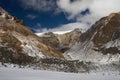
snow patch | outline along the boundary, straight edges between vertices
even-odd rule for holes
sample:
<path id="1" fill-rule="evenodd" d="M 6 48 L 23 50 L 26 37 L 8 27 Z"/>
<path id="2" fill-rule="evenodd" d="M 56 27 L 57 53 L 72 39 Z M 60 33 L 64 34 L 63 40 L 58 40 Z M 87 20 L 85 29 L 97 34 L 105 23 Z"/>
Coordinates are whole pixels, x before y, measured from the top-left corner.
<path id="1" fill-rule="evenodd" d="M 23 51 L 29 55 L 30 56 L 34 57 L 38 56 L 39 58 L 43 58 L 45 56 L 43 54 L 37 47 L 29 45 L 24 45 L 26 46 L 22 45 L 23 49 Z"/>
<path id="2" fill-rule="evenodd" d="M 46 56 L 40 51 L 40 50 L 37 46 L 39 43 L 40 45 L 40 42 L 31 36 L 24 36 L 18 33 L 14 32 L 13 31 L 13 35 L 23 44 L 21 46 L 24 52 L 29 55 L 29 56 L 42 58 Z"/>

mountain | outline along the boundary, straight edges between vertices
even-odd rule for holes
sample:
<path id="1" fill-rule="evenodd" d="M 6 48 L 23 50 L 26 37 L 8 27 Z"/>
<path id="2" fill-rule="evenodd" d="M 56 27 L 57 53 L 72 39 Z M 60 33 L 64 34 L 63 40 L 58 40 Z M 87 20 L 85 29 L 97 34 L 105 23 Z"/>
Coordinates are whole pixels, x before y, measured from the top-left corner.
<path id="1" fill-rule="evenodd" d="M 115 62 L 120 60 L 120 12 L 118 13 L 113 13 L 108 16 L 104 17 L 98 21 L 89 29 L 79 37 L 79 44 L 77 44 L 74 46 L 69 50 L 64 53 L 65 58 L 75 60 L 79 60 L 95 62 Z"/>
<path id="2" fill-rule="evenodd" d="M 92 27 L 85 32 L 83 34 L 83 30 L 79 29 L 76 29 L 72 31 L 64 32 L 53 32 L 43 33 L 39 36 L 34 33 L 24 25 L 23 21 L 19 20 L 16 16 L 12 16 L 7 12 L 4 9 L 0 8 L 0 62 L 3 66 L 10 65 L 12 63 L 13 65 L 17 64 L 17 66 L 22 67 L 46 70 L 62 71 L 67 72 L 74 72 L 79 73 L 77 72 L 104 71 L 120 71 L 119 67 L 120 65 L 119 60 L 120 62 L 120 13 L 113 13 L 108 16 L 105 17 L 96 22 Z M 114 62 L 111 64 L 98 64 L 102 62 L 103 63 L 108 63 Z M 10 64 L 6 64 L 9 63 L 11 63 Z"/>
<path id="3" fill-rule="evenodd" d="M 12 16 L 3 9 L 0 6 L 0 62 L 8 62 L 19 63 L 24 61 L 28 61 L 28 62 L 32 61 L 33 58 L 37 58 L 52 57 L 64 58 L 61 52 L 56 50 L 53 50 L 55 49 L 41 42 L 40 38 L 31 31 L 24 25 L 23 21 L 20 20 L 13 16 Z"/>
<path id="4" fill-rule="evenodd" d="M 11 65 L 15 67 L 17 66 L 21 68 L 28 68 L 46 70 L 58 71 L 71 72 L 86 72 L 90 70 L 86 67 L 88 66 L 82 62 L 76 61 L 69 61 L 65 59 L 62 52 L 66 51 L 69 48 L 76 43 L 79 38 L 80 34 L 81 36 L 81 32 L 79 29 L 75 29 L 74 31 L 64 34 L 55 34 L 51 32 L 47 33 L 44 34 L 44 37 L 40 37 L 38 36 L 27 28 L 21 20 L 17 19 L 17 17 L 12 16 L 4 10 L 5 9 L 0 8 L 0 65 L 1 63 L 0 67 L 3 66 L 7 67 Z"/>
<path id="5" fill-rule="evenodd" d="M 43 33 L 41 36 L 39 32 L 38 36 L 40 37 L 41 42 L 47 45 L 52 47 L 57 50 L 61 52 L 64 52 L 71 48 L 71 47 L 77 43 L 81 34 L 82 34 L 81 29 L 74 29 L 73 31 L 65 32 L 53 32 Z"/>

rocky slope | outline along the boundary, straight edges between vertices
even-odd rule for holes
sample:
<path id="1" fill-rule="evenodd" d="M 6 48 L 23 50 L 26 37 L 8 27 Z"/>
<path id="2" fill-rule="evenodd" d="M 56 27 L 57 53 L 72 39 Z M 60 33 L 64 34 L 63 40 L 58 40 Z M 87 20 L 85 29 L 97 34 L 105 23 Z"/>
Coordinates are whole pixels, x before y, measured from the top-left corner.
<path id="1" fill-rule="evenodd" d="M 38 35 L 40 38 L 41 42 L 47 45 L 52 47 L 57 50 L 61 52 L 64 52 L 68 50 L 69 49 L 78 42 L 79 38 L 82 33 L 80 29 L 76 29 L 74 30 L 63 34 L 59 34 L 52 32 L 45 33 L 42 35 Z"/>
<path id="2" fill-rule="evenodd" d="M 64 56 L 69 59 L 73 59 L 77 60 L 76 59 L 85 61 L 98 62 L 112 62 L 119 61 L 120 59 L 120 13 L 113 13 L 108 16 L 101 19 L 94 24 L 90 29 L 80 36 L 79 43 L 80 44 L 75 45 L 73 48 L 66 52 L 65 52 Z"/>
<path id="3" fill-rule="evenodd" d="M 63 57 L 62 53 L 49 46 L 48 46 L 45 44 L 40 42 L 40 38 L 28 29 L 23 23 L 23 22 L 7 13 L 6 11 L 1 8 L 0 9 L 0 61 L 11 62 L 9 61 L 14 62 L 15 62 L 19 61 L 17 62 L 28 61 L 26 60 L 31 61 L 31 58 L 35 57 L 39 58 L 48 57 L 54 57 L 63 58 Z"/>

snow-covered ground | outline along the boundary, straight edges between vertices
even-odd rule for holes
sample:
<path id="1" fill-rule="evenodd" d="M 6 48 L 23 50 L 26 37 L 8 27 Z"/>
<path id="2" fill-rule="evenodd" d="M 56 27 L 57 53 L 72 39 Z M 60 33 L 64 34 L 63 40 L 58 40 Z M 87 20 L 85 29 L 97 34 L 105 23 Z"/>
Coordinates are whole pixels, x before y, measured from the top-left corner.
<path id="1" fill-rule="evenodd" d="M 104 73 L 77 73 L 79 74 L 75 73 L 71 73 L 57 72 L 46 71 L 38 70 L 26 69 L 12 68 L 8 67 L 10 68 L 0 67 L 0 80 L 120 80 L 120 76 L 119 74 L 107 73 L 102 74 Z"/>

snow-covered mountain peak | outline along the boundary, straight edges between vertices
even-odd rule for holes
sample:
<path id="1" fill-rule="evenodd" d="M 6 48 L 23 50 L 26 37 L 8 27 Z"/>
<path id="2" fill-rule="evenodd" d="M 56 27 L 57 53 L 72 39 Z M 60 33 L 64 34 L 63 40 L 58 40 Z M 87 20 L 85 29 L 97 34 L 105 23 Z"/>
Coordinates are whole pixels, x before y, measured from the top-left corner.
<path id="1" fill-rule="evenodd" d="M 80 29 L 74 29 L 76 30 L 68 31 L 63 31 L 49 32 L 40 34 L 36 34 L 39 35 L 40 38 L 42 43 L 47 44 L 45 45 L 51 46 L 55 49 L 60 50 L 58 51 L 64 52 L 70 48 L 77 43 L 79 38 L 82 33 Z"/>
<path id="2" fill-rule="evenodd" d="M 45 33 L 47 33 L 52 32 L 52 33 L 57 35 L 61 35 L 72 32 L 78 32 L 85 33 L 83 32 L 87 31 L 87 29 L 77 28 L 73 30 L 61 31 L 49 31 L 47 32 L 35 33 L 36 35 L 40 36 L 44 36 Z"/>
<path id="3" fill-rule="evenodd" d="M 67 31 L 52 31 L 54 32 L 50 31 L 51 32 L 54 34 L 60 35 L 73 31 L 71 30 Z M 43 35 L 50 32 L 42 32 L 40 33 L 34 33 L 39 36 L 45 36 Z"/>

